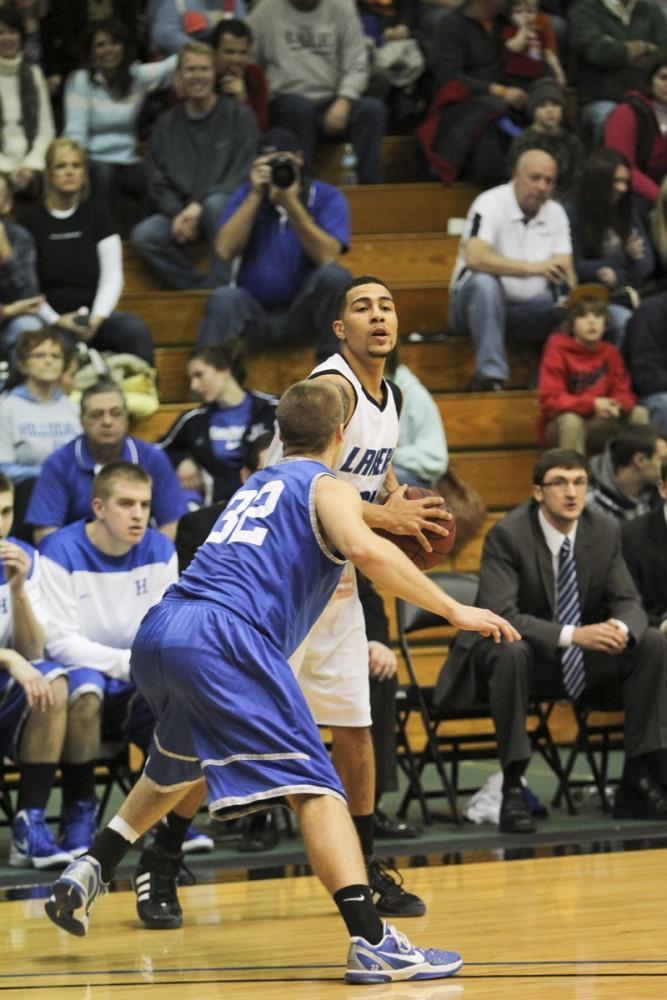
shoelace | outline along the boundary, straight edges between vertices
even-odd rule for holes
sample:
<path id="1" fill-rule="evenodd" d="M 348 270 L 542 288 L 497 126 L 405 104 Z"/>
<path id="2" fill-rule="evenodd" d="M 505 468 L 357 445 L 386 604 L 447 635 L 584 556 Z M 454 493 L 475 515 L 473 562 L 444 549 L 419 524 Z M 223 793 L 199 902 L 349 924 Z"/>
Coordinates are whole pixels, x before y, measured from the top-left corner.
<path id="1" fill-rule="evenodd" d="M 376 875 L 378 881 L 382 882 L 389 888 L 401 888 L 403 884 L 403 878 L 397 869 L 387 865 L 377 859 L 375 859 L 369 866 L 371 872 Z M 394 872 L 395 877 L 389 873 Z"/>

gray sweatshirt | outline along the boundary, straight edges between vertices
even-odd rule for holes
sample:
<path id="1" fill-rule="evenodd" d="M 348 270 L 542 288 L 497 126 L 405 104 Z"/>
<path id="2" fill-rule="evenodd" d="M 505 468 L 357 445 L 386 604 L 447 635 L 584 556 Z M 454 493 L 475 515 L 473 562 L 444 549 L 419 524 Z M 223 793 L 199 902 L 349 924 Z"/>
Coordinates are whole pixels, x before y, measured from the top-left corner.
<path id="1" fill-rule="evenodd" d="M 350 0 L 320 0 L 312 11 L 299 11 L 287 0 L 260 0 L 247 19 L 254 36 L 253 57 L 267 74 L 271 96 L 292 92 L 320 103 L 341 96 L 355 101 L 366 88 L 368 77 L 368 62 L 363 31 L 356 7 Z"/>
<path id="2" fill-rule="evenodd" d="M 68 396 L 58 391 L 52 400 L 46 401 L 36 400 L 22 384 L 0 396 L 0 470 L 16 483 L 30 476 L 37 476 L 44 461 L 54 450 L 67 443 L 81 433 L 78 408 Z"/>

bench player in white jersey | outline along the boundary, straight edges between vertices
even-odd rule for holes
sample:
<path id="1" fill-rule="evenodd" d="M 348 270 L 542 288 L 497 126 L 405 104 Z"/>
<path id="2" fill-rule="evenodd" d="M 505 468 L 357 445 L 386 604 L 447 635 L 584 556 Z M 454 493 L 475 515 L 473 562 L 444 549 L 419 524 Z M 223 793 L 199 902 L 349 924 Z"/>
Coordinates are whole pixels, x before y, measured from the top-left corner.
<path id="1" fill-rule="evenodd" d="M 14 511 L 14 488 L 10 479 L 0 472 L 0 754 L 18 761 L 20 768 L 17 809 L 13 819 L 9 863 L 13 866 L 43 868 L 62 867 L 71 860 L 71 855 L 57 844 L 45 818 L 47 802 L 53 785 L 65 735 L 68 688 L 66 671 L 63 667 L 43 659 L 45 638 L 43 606 L 41 601 L 40 564 L 38 553 L 28 544 L 10 536 Z"/>
<path id="2" fill-rule="evenodd" d="M 339 580 L 347 557 L 378 585 L 446 617 L 457 627 L 472 629 L 497 641 L 518 639 L 518 632 L 493 612 L 459 605 L 419 572 L 396 546 L 372 533 L 364 523 L 358 493 L 329 471 L 343 442 L 343 394 L 322 380 L 297 383 L 280 400 L 276 413 L 285 445 L 285 460 L 253 475 L 230 501 L 182 577 L 145 616 L 132 648 L 132 671 L 158 722 L 143 775 L 86 856 L 71 864 L 55 884 L 45 909 L 50 919 L 69 933 L 81 936 L 87 932 L 91 905 L 105 892 L 119 862 L 146 829 L 206 783 L 211 815 L 221 819 L 242 815 L 285 801 L 297 812 L 310 863 L 337 906 L 351 937 L 345 978 L 354 984 L 441 978 L 457 972 L 462 962 L 458 953 L 416 948 L 377 914 L 342 786 L 322 743 L 320 735 L 287 659 L 323 610 Z"/>

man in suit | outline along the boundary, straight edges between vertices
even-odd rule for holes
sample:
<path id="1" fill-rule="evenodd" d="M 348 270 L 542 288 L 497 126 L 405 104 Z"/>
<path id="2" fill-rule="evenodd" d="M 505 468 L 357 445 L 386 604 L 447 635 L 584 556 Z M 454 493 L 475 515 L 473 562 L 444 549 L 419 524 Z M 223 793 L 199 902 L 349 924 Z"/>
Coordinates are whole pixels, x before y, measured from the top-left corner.
<path id="1" fill-rule="evenodd" d="M 531 756 L 525 721 L 531 695 L 580 698 L 595 706 L 611 687 L 625 707 L 625 765 L 614 803 L 614 816 L 667 820 L 667 799 L 657 782 L 662 749 L 667 746 L 667 642 L 656 629 L 648 627 L 647 618 L 621 552 L 620 525 L 606 515 L 585 506 L 588 474 L 587 460 L 575 451 L 552 449 L 539 458 L 533 472 L 533 497 L 498 522 L 487 535 L 482 556 L 478 602 L 506 617 L 522 635 L 522 641 L 501 647 L 460 634 L 437 681 L 436 701 L 440 706 L 465 707 L 482 691 L 490 703 L 504 779 L 499 829 L 506 833 L 532 832 L 535 826 L 522 797 L 520 780 Z"/>
<path id="2" fill-rule="evenodd" d="M 640 594 L 651 626 L 655 626 L 667 636 L 667 457 L 662 462 L 657 488 L 663 503 L 660 507 L 622 525 L 622 543 L 624 557 Z"/>

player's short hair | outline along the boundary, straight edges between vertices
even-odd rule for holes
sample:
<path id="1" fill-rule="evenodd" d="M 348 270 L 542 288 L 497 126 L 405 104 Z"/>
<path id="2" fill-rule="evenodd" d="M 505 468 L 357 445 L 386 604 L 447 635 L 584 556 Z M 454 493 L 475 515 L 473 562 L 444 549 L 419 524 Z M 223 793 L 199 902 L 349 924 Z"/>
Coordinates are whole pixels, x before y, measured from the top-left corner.
<path id="1" fill-rule="evenodd" d="M 608 446 L 614 473 L 620 468 L 630 465 L 635 454 L 640 453 L 651 459 L 657 449 L 657 441 L 664 437 L 653 425 L 646 425 L 630 425 L 610 441 Z"/>
<path id="2" fill-rule="evenodd" d="M 574 469 L 580 469 L 588 474 L 589 468 L 588 461 L 584 455 L 573 449 L 563 449 L 555 448 L 546 451 L 536 462 L 533 469 L 533 484 L 541 486 L 545 476 L 551 469 L 560 468 L 569 470 Z"/>
<path id="3" fill-rule="evenodd" d="M 81 415 L 85 414 L 89 398 L 93 396 L 105 393 L 114 392 L 119 396 L 126 413 L 128 412 L 124 394 L 120 386 L 110 378 L 101 378 L 91 386 L 87 387 L 82 393 L 80 403 Z"/>
<path id="4" fill-rule="evenodd" d="M 237 38 L 246 39 L 250 45 L 253 40 L 253 35 L 249 25 L 246 22 L 236 18 L 231 18 L 222 20 L 218 23 L 213 32 L 209 35 L 208 40 L 213 49 L 217 50 L 222 36 L 228 34 Z"/>
<path id="5" fill-rule="evenodd" d="M 347 305 L 347 296 L 350 290 L 361 285 L 370 284 L 378 284 L 384 287 L 392 298 L 391 291 L 385 281 L 373 275 L 364 275 L 351 279 L 341 290 L 335 302 L 335 319 L 341 319 Z"/>
<path id="6" fill-rule="evenodd" d="M 214 66 L 215 62 L 215 54 L 213 48 L 208 43 L 192 40 L 184 43 L 179 51 L 177 61 L 177 70 L 181 70 L 185 56 L 189 54 L 206 56 Z"/>
<path id="7" fill-rule="evenodd" d="M 319 378 L 300 381 L 289 388 L 281 398 L 277 406 L 276 415 L 283 445 L 283 454 L 321 454 L 329 444 L 337 427 L 345 421 L 346 406 L 342 388 L 335 383 L 325 379 Z"/>
<path id="8" fill-rule="evenodd" d="M 125 461 L 114 461 L 106 465 L 95 475 L 92 485 L 92 498 L 98 498 L 107 503 L 112 495 L 116 484 L 120 481 L 126 481 L 131 483 L 149 485 L 152 489 L 152 477 L 141 466 Z"/>
<path id="9" fill-rule="evenodd" d="M 14 485 L 11 479 L 3 473 L 0 472 L 0 494 L 9 492 L 14 493 Z"/>

